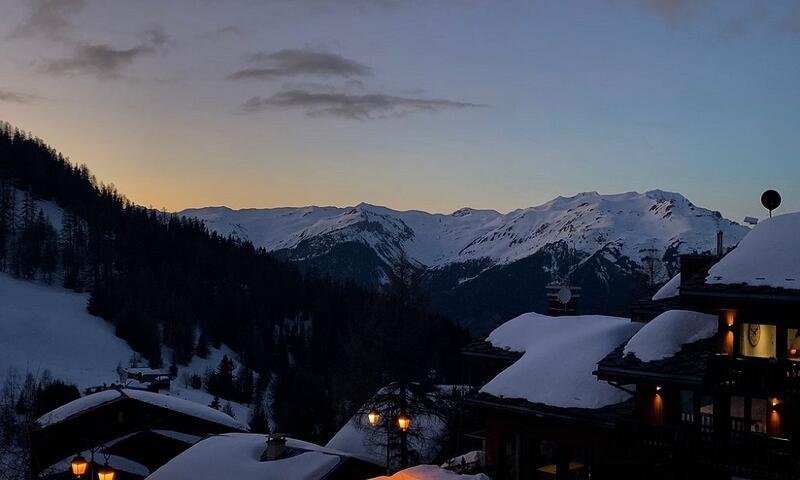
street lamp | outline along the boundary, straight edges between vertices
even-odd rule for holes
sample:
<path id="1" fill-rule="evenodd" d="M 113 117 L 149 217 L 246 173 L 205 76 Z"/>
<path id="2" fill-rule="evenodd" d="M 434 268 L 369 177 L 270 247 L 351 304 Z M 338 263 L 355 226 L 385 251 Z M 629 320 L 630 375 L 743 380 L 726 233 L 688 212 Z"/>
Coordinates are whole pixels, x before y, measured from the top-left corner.
<path id="1" fill-rule="evenodd" d="M 377 425 L 380 420 L 380 414 L 379 412 L 375 410 L 371 410 L 368 414 L 367 416 L 369 424 L 373 427 Z"/>
<path id="2" fill-rule="evenodd" d="M 400 415 L 397 419 L 397 424 L 401 431 L 405 432 L 409 429 L 411 422 L 410 418 L 408 416 L 404 415 Z"/>
<path id="3" fill-rule="evenodd" d="M 88 480 L 92 480 L 92 471 L 95 465 L 94 456 L 96 450 L 103 447 L 97 447 L 92 449 L 91 450 L 91 460 L 87 461 L 80 453 L 70 462 L 70 468 L 72 473 L 76 478 L 80 478 L 89 471 Z M 97 470 L 98 480 L 115 480 L 115 470 L 108 465 L 108 455 L 105 455 L 105 464 Z"/>
<path id="4" fill-rule="evenodd" d="M 77 477 L 82 476 L 86 472 L 88 467 L 88 463 L 85 458 L 84 459 L 79 453 L 71 462 L 71 470 L 73 474 Z"/>
<path id="5" fill-rule="evenodd" d="M 107 462 L 98 470 L 98 480 L 114 480 L 115 476 L 115 471 L 109 466 Z"/>

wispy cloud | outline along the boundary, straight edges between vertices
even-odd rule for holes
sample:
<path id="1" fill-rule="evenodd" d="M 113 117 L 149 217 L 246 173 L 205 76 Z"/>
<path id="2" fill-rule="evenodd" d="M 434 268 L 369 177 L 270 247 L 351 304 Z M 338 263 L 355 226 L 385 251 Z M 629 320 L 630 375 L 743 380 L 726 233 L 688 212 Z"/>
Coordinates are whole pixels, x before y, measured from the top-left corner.
<path id="1" fill-rule="evenodd" d="M 432 112 L 455 109 L 482 107 L 483 105 L 473 103 L 434 98 L 419 98 L 405 97 L 381 94 L 359 94 L 316 92 L 305 90 L 287 90 L 268 97 L 252 97 L 241 106 L 245 112 L 257 112 L 272 108 L 289 108 L 303 110 L 308 116 L 333 116 L 356 120 L 365 120 L 400 117 L 414 113 L 427 111 Z"/>
<path id="2" fill-rule="evenodd" d="M 29 104 L 34 102 L 40 98 L 37 95 L 22 93 L 6 89 L 0 88 L 0 102 L 16 103 L 25 104 Z"/>
<path id="3" fill-rule="evenodd" d="M 91 74 L 101 77 L 113 78 L 118 77 L 122 69 L 129 65 L 138 58 L 152 54 L 165 44 L 167 37 L 161 29 L 152 29 L 145 32 L 145 41 L 133 47 L 120 49 L 104 44 L 82 44 L 77 46 L 71 55 L 65 58 L 44 61 L 43 68 L 44 72 L 58 75 Z"/>
<path id="4" fill-rule="evenodd" d="M 272 80 L 277 78 L 304 75 L 340 77 L 346 78 L 371 75 L 372 71 L 368 66 L 334 53 L 320 52 L 307 49 L 285 49 L 270 53 L 259 53 L 249 56 L 249 62 L 258 65 L 240 70 L 228 76 L 229 79 L 236 80 L 252 79 L 261 80 Z"/>
<path id="5" fill-rule="evenodd" d="M 82 11 L 85 4 L 84 0 L 29 0 L 28 4 L 31 8 L 30 14 L 12 31 L 11 36 L 16 37 L 43 35 L 58 37 L 72 26 L 68 18 Z"/>

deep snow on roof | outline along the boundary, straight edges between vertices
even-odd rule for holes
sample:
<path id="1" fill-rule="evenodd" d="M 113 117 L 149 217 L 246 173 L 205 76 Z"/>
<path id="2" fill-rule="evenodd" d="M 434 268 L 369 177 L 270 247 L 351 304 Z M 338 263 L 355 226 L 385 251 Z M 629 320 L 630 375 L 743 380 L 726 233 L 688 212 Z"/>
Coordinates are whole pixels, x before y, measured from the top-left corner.
<path id="1" fill-rule="evenodd" d="M 128 389 L 111 389 L 92 394 L 79 398 L 43 415 L 36 422 L 41 428 L 52 425 L 99 406 L 116 400 L 124 396 L 146 403 L 178 412 L 211 422 L 223 425 L 239 430 L 248 430 L 247 426 L 242 424 L 233 418 L 222 412 L 198 403 L 167 395 L 152 392 Z"/>
<path id="2" fill-rule="evenodd" d="M 493 331 L 487 339 L 492 345 L 524 353 L 522 357 L 481 388 L 481 392 L 499 397 L 520 398 L 533 402 L 557 407 L 598 408 L 622 402 L 629 398 L 628 394 L 604 382 L 599 382 L 593 374 L 596 364 L 615 348 L 629 339 L 642 326 L 624 318 L 594 315 L 580 316 L 551 317 L 535 313 L 527 313 L 508 321 Z"/>
<path id="3" fill-rule="evenodd" d="M 710 269 L 706 282 L 710 284 L 745 284 L 753 286 L 767 286 L 779 288 L 800 289 L 800 229 L 800 211 L 774 217 L 758 224 L 744 237 L 736 248 Z"/>
<path id="4" fill-rule="evenodd" d="M 679 288 L 681 283 L 681 274 L 679 273 L 673 277 L 656 292 L 652 298 L 653 301 L 661 300 L 678 296 L 679 292 Z"/>
<path id="5" fill-rule="evenodd" d="M 683 310 L 670 310 L 661 314 L 649 322 L 630 339 L 624 349 L 624 354 L 632 354 L 645 363 L 670 357 L 679 352 L 683 345 L 692 343 L 716 335 L 718 328 L 718 316 Z"/>
<path id="6" fill-rule="evenodd" d="M 117 399 L 122 395 L 120 391 L 111 389 L 99 392 L 79 398 L 61 406 L 41 416 L 36 422 L 39 426 L 44 427 L 58 423 L 80 413 Z"/>
<path id="7" fill-rule="evenodd" d="M 463 480 L 489 480 L 489 477 L 484 474 L 474 474 L 476 475 L 460 474 L 447 470 L 434 465 L 420 465 L 397 472 L 390 476 L 384 476 L 376 477 L 370 480 Z"/>
<path id="8" fill-rule="evenodd" d="M 280 479 L 295 480 L 316 480 L 324 478 L 342 461 L 342 454 L 305 442 L 287 438 L 287 447 L 308 450 L 293 456 L 269 461 L 259 460 L 266 447 L 265 435 L 237 433 L 231 433 L 209 437 L 191 447 L 155 471 L 148 479 L 152 480 L 177 479 L 210 480 L 226 479 L 249 480 Z"/>

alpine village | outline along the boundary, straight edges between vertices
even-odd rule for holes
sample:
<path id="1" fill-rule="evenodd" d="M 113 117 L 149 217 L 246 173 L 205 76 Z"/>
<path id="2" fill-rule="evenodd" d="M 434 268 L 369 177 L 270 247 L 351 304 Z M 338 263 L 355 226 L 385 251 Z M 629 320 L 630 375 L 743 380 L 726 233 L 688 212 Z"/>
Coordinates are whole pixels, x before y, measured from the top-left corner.
<path id="1" fill-rule="evenodd" d="M 0 480 L 800 480 L 800 0 L 227 0 L 0 0 Z"/>

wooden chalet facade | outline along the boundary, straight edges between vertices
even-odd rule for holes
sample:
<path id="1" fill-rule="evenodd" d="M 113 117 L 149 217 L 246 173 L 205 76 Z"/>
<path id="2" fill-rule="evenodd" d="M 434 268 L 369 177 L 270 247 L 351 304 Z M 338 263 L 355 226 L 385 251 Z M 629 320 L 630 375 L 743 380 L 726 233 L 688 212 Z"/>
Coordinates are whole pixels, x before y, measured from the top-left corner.
<path id="1" fill-rule="evenodd" d="M 736 284 L 707 283 L 708 268 L 720 259 L 715 256 L 692 255 L 683 257 L 679 294 L 671 298 L 637 304 L 637 320 L 648 321 L 666 310 L 689 310 L 717 316 L 719 322 L 716 335 L 683 345 L 677 353 L 662 359 L 646 362 L 624 352 L 624 343 L 597 363 L 596 378 L 632 394 L 629 401 L 600 409 L 567 409 L 478 393 L 470 397 L 467 404 L 482 421 L 481 437 L 485 446 L 485 471 L 497 480 L 548 479 L 762 479 L 787 480 L 800 478 L 800 290 Z M 474 342 L 462 351 L 467 366 L 488 358 L 484 374 L 469 378 L 476 387 L 484 384 L 504 362 L 509 366 L 515 361 L 508 351 Z"/>

